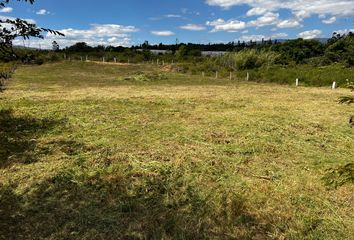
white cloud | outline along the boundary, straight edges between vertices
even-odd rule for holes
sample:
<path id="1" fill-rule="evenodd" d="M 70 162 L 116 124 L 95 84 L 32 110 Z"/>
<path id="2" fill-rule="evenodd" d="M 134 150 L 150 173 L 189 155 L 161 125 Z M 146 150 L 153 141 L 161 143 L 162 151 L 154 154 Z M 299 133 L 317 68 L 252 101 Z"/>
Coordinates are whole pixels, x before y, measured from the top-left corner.
<path id="1" fill-rule="evenodd" d="M 253 41 L 262 41 L 262 39 L 266 40 L 273 39 L 283 39 L 288 37 L 288 34 L 286 33 L 274 33 L 276 34 L 268 35 L 242 35 L 240 38 L 241 42 L 242 41 L 248 42 L 252 40 Z"/>
<path id="2" fill-rule="evenodd" d="M 1 9 L 0 8 L 0 13 L 11 13 L 13 10 L 13 8 L 9 7 L 5 7 Z"/>
<path id="3" fill-rule="evenodd" d="M 324 19 L 323 18 L 322 23 L 327 24 L 332 24 L 336 22 L 337 18 L 336 17 L 332 17 L 328 19 Z"/>
<path id="4" fill-rule="evenodd" d="M 252 40 L 253 41 L 262 41 L 260 40 L 268 38 L 264 35 L 242 35 L 240 38 L 241 42 L 242 41 L 248 42 Z"/>
<path id="5" fill-rule="evenodd" d="M 46 15 L 51 13 L 45 9 L 41 9 L 37 11 L 36 14 L 39 15 Z"/>
<path id="6" fill-rule="evenodd" d="M 271 38 L 274 39 L 281 39 L 289 37 L 288 36 L 288 34 L 286 33 L 276 33 L 272 35 Z"/>
<path id="7" fill-rule="evenodd" d="M 45 39 L 31 39 L 25 42 L 25 46 L 38 47 L 40 43 L 42 48 L 51 48 L 53 41 L 57 41 L 61 47 L 64 47 L 72 45 L 78 42 L 85 42 L 89 45 L 94 46 L 101 45 L 124 46 L 129 46 L 133 44 L 130 34 L 140 30 L 132 26 L 127 26 L 112 24 L 91 24 L 89 29 L 72 29 L 72 28 L 57 30 L 66 35 L 64 37 L 58 36 L 48 33 L 45 37 Z M 19 45 L 23 45 L 23 40 L 18 39 L 14 41 L 14 44 Z"/>
<path id="8" fill-rule="evenodd" d="M 307 39 L 313 39 L 319 37 L 322 32 L 321 30 L 315 29 L 316 30 L 311 30 L 302 32 L 298 34 L 299 39 L 300 38 Z"/>
<path id="9" fill-rule="evenodd" d="M 152 34 L 158 36 L 171 36 L 175 35 L 175 33 L 171 31 L 151 31 Z"/>
<path id="10" fill-rule="evenodd" d="M 295 15 L 297 19 L 302 20 L 311 16 L 311 13 L 309 11 L 305 10 L 297 10 L 299 11 L 294 11 L 294 15 Z"/>
<path id="11" fill-rule="evenodd" d="M 182 18 L 182 16 L 181 15 L 173 14 L 167 14 L 169 15 L 165 15 L 165 17 L 170 18 Z"/>
<path id="12" fill-rule="evenodd" d="M 186 24 L 188 25 L 180 26 L 180 30 L 181 29 L 192 31 L 202 31 L 206 29 L 206 27 L 201 25 L 193 24 Z"/>
<path id="13" fill-rule="evenodd" d="M 299 27 L 303 25 L 297 20 L 295 19 L 286 19 L 288 20 L 283 20 L 278 23 L 277 26 L 279 28 L 290 28 Z"/>
<path id="14" fill-rule="evenodd" d="M 327 14 L 335 16 L 354 16 L 354 0 L 312 0 L 314 1 L 306 0 L 206 0 L 206 4 L 213 6 L 218 6 L 227 9 L 234 6 L 237 6 L 246 4 L 253 8 L 262 8 L 271 11 L 282 9 L 287 9 L 291 11 L 295 14 L 302 18 L 307 17 L 313 14 Z"/>
<path id="15" fill-rule="evenodd" d="M 276 25 L 277 28 L 288 28 L 301 27 L 302 25 L 300 21 L 301 20 L 293 19 L 289 19 L 283 20 L 279 19 L 279 13 L 268 12 L 263 15 L 264 16 L 259 17 L 255 20 L 248 22 L 248 26 L 258 27 L 262 27 L 272 25 Z"/>
<path id="16" fill-rule="evenodd" d="M 354 33 L 354 29 L 343 29 L 339 30 L 333 32 L 334 34 L 334 32 L 341 35 L 348 34 L 350 32 Z"/>
<path id="17" fill-rule="evenodd" d="M 248 16 L 252 16 L 261 15 L 267 12 L 267 9 L 261 8 L 255 7 L 257 8 L 253 8 L 249 10 L 246 14 Z"/>
<path id="18" fill-rule="evenodd" d="M 277 13 L 267 12 L 262 16 L 258 18 L 255 20 L 249 22 L 248 24 L 251 26 L 261 27 L 269 25 L 273 25 L 277 23 L 279 20 L 279 14 Z"/>
<path id="19" fill-rule="evenodd" d="M 227 31 L 228 32 L 236 32 L 245 28 L 246 28 L 246 23 L 242 21 L 236 20 L 230 20 L 226 21 L 222 19 L 216 19 L 218 20 L 210 21 L 206 22 L 206 25 L 214 27 L 213 28 L 211 32 Z"/>

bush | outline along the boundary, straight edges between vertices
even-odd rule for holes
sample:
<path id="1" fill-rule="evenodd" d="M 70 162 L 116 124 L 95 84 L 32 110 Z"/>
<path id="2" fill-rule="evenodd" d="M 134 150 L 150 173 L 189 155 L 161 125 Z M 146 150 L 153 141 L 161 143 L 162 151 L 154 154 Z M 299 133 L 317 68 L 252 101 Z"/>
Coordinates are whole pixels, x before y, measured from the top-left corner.
<path id="1" fill-rule="evenodd" d="M 279 58 L 279 54 L 269 51 L 258 51 L 254 49 L 250 49 L 252 50 L 243 50 L 239 52 L 235 52 L 227 54 L 226 55 L 219 58 L 218 61 L 223 66 L 238 70 L 252 69 L 259 68 L 263 66 L 269 66 L 273 64 Z"/>

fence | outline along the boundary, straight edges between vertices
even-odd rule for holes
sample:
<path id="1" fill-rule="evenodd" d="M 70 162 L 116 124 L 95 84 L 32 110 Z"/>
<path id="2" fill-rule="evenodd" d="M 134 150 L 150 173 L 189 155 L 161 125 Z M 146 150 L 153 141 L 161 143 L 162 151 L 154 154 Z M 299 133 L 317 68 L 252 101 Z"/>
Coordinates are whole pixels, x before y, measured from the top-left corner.
<path id="1" fill-rule="evenodd" d="M 185 70 L 183 66 L 181 66 L 173 60 L 169 61 L 159 59 L 139 61 L 135 59 L 120 59 L 116 57 L 110 57 L 102 56 L 104 57 L 91 56 L 85 55 L 87 56 L 66 56 L 64 53 L 64 59 L 70 61 L 93 62 L 107 63 L 118 64 L 146 64 L 162 66 L 170 66 L 175 71 L 179 73 L 184 73 L 184 74 L 188 73 L 188 70 Z M 244 80 L 246 81 L 255 80 L 255 77 L 249 72 L 243 73 L 245 72 L 232 71 L 228 72 L 222 71 L 209 71 L 209 72 L 192 70 L 192 75 L 200 75 L 204 78 L 225 79 L 229 79 L 230 81 L 235 80 Z M 294 84 L 297 88 L 303 85 L 303 84 L 299 78 L 295 78 L 294 80 Z M 332 82 L 331 87 L 334 91 L 334 89 L 338 88 L 338 82 L 334 81 Z"/>

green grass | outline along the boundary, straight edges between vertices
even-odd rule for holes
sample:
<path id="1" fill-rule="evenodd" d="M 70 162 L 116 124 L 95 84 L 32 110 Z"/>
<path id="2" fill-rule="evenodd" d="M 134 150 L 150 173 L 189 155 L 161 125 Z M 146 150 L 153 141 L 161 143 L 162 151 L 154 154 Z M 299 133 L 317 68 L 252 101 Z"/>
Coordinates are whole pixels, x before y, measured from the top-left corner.
<path id="1" fill-rule="evenodd" d="M 0 239 L 350 239 L 354 234 L 353 185 L 347 184 L 337 189 L 327 188 L 323 179 L 327 169 L 352 162 L 354 145 L 353 129 L 348 127 L 347 120 L 353 112 L 353 106 L 336 104 L 338 97 L 348 92 L 344 89 L 309 88 L 250 83 L 182 75 L 166 72 L 149 65 L 110 65 L 72 62 L 20 67 L 0 97 Z"/>

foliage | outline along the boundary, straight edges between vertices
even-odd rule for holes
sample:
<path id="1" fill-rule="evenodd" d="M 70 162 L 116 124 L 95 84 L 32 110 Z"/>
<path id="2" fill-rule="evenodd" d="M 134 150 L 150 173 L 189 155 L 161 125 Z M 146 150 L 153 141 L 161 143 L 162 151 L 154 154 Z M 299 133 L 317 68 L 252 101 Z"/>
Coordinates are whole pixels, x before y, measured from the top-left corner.
<path id="1" fill-rule="evenodd" d="M 179 60 L 184 60 L 188 57 L 200 57 L 201 55 L 201 51 L 199 49 L 191 47 L 190 45 L 181 45 L 177 51 L 176 52 L 176 58 Z"/>
<path id="2" fill-rule="evenodd" d="M 252 49 L 250 50 L 243 50 L 239 52 L 235 52 L 229 53 L 223 56 L 218 58 L 217 62 L 221 65 L 222 65 L 231 69 L 238 70 L 252 69 L 259 68 L 263 66 L 269 66 L 273 64 L 279 58 L 279 54 L 269 51 L 265 51 L 263 50 L 259 51 Z"/>
<path id="3" fill-rule="evenodd" d="M 27 62 L 31 57 L 27 55 L 23 56 L 19 56 L 16 52 L 13 47 L 13 41 L 18 38 L 23 38 L 21 39 L 27 40 L 31 38 L 43 38 L 43 32 L 45 32 L 56 35 L 64 36 L 63 34 L 57 31 L 49 29 L 43 28 L 39 28 L 34 24 L 22 19 L 16 18 L 18 19 L 0 19 L 0 54 L 3 60 L 8 61 L 17 60 L 21 60 Z M 9 0 L 5 0 L 0 3 L 0 9 L 6 6 L 6 4 L 10 2 Z M 30 3 L 33 4 L 35 0 L 29 0 Z"/>
<path id="4" fill-rule="evenodd" d="M 337 188 L 342 186 L 345 184 L 349 183 L 354 184 L 354 163 L 348 163 L 348 164 L 334 168 L 328 169 L 326 174 L 323 178 L 326 183 L 327 186 L 333 187 Z"/>
<path id="5" fill-rule="evenodd" d="M 16 65 L 12 64 L 13 63 L 10 63 L 6 64 L 1 64 L 0 67 L 0 92 L 2 92 L 5 88 L 8 81 L 10 79 L 16 68 Z"/>
<path id="6" fill-rule="evenodd" d="M 324 45 L 320 42 L 316 40 L 311 40 L 297 39 L 295 40 L 290 40 L 280 44 L 276 44 L 271 47 L 271 50 L 277 52 L 282 55 L 280 60 L 279 58 L 279 62 L 287 64 L 293 61 L 298 64 L 303 63 L 304 63 L 305 59 L 308 59 L 313 57 L 322 55 L 324 51 Z"/>
<path id="7" fill-rule="evenodd" d="M 349 67 L 353 67 L 354 65 L 354 33 L 350 33 L 347 35 L 336 35 L 336 33 L 335 32 L 333 36 L 329 41 L 329 43 L 327 48 L 325 52 L 325 57 L 332 62 L 343 62 Z"/>
<path id="8" fill-rule="evenodd" d="M 55 53 L 56 52 L 60 50 L 60 48 L 59 44 L 55 41 L 53 41 L 52 44 L 52 49 Z"/>

